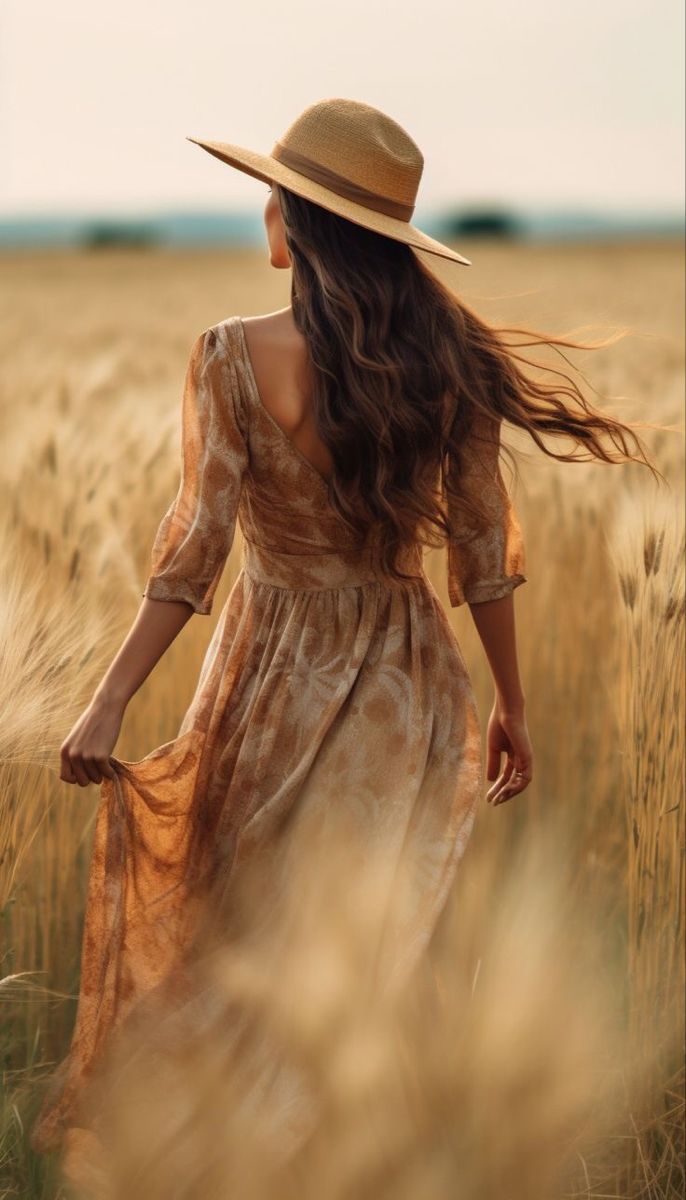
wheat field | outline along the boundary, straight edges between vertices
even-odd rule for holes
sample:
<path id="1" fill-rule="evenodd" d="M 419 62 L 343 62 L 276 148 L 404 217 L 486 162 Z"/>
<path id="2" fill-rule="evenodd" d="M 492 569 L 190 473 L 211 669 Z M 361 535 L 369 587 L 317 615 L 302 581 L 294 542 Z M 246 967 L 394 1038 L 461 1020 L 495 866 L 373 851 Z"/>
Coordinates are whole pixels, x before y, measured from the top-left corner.
<path id="1" fill-rule="evenodd" d="M 330 898 L 300 931 L 302 952 L 274 976 L 268 939 L 256 941 L 214 980 L 228 1004 L 237 989 L 314 1080 L 321 1103 L 313 1134 L 287 1170 L 279 1168 L 266 1121 L 247 1119 L 236 1094 L 241 1062 L 222 1047 L 221 1022 L 209 1023 L 183 1052 L 169 1047 L 167 1073 L 132 1078 L 112 1123 L 113 1163 L 107 1192 L 113 1199 L 358 1200 L 550 1200 L 575 1197 L 677 1197 L 683 1194 L 684 683 L 684 337 L 683 244 L 673 241 L 531 245 L 473 241 L 466 250 L 474 266 L 440 271 L 471 307 L 494 324 L 575 333 L 583 341 L 628 328 L 625 338 L 603 349 L 548 357 L 555 368 L 578 370 L 591 402 L 623 420 L 649 423 L 641 436 L 668 484 L 659 487 L 644 466 L 556 462 L 508 430 L 519 473 L 509 480 L 527 543 L 527 583 L 515 593 L 519 659 L 534 754 L 534 780 L 525 793 L 494 809 L 483 803 L 426 968 L 413 992 L 380 1009 L 363 1005 L 351 948 L 330 967 L 348 885 L 344 862 L 326 864 Z M 75 1011 L 86 874 L 99 788 L 74 788 L 59 781 L 59 745 L 86 703 L 136 614 L 156 525 L 176 490 L 181 389 L 188 353 L 198 331 L 230 315 L 267 312 L 289 303 L 290 276 L 257 250 L 109 250 L 6 253 L 3 257 L 0 672 L 0 998 L 3 1083 L 0 1134 L 0 1197 L 51 1198 L 72 1195 L 53 1158 L 31 1153 L 26 1133 L 50 1070 L 66 1051 Z M 239 532 L 210 618 L 192 619 L 129 705 L 115 754 L 133 760 L 173 737 L 190 700 L 211 631 L 241 563 Z M 491 702 L 491 678 L 466 606 L 448 611 L 473 679 L 484 730 Z M 443 553 L 431 550 L 426 568 L 447 607 Z M 170 1139 L 170 1094 L 185 1120 Z"/>

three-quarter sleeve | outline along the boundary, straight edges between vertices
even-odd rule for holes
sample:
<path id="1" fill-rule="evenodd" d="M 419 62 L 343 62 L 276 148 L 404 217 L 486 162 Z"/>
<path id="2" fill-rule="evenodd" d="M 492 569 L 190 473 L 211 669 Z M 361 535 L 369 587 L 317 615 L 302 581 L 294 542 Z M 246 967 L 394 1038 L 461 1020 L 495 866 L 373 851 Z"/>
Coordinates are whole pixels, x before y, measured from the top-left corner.
<path id="1" fill-rule="evenodd" d="M 503 480 L 499 463 L 501 422 L 499 418 L 479 417 L 474 426 L 475 436 L 468 438 L 462 458 L 458 483 L 461 493 L 481 504 L 490 516 L 486 531 L 471 537 L 468 516 L 448 497 L 448 510 L 454 529 L 447 547 L 448 596 L 452 607 L 500 598 L 526 581 L 525 571 L 525 548 L 520 522 Z"/>
<path id="2" fill-rule="evenodd" d="M 162 518 L 152 545 L 150 571 L 142 594 L 152 599 L 188 602 L 197 614 L 211 614 L 214 595 L 233 541 L 243 477 L 248 463 L 247 429 L 232 373 L 227 369 L 226 352 L 215 330 L 209 327 L 197 337 L 191 350 L 183 390 L 181 444 L 181 478 L 177 494 Z"/>

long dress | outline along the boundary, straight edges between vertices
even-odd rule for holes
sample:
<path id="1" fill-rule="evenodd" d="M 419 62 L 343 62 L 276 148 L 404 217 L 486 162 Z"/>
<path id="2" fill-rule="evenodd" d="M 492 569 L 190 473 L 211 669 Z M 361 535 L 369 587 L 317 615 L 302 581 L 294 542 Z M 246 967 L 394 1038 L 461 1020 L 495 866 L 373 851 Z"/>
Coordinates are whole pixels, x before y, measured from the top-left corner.
<path id="1" fill-rule="evenodd" d="M 174 968 L 192 936 L 194 882 L 202 876 L 225 890 L 257 853 L 284 832 L 294 811 L 344 807 L 363 835 L 382 847 L 390 876 L 403 864 L 411 870 L 413 904 L 400 912 L 388 941 L 391 968 L 405 978 L 429 942 L 469 836 L 482 783 L 481 733 L 470 676 L 438 595 L 424 572 L 420 543 L 407 550 L 398 562 L 410 579 L 397 582 L 378 570 L 371 542 L 360 543 L 327 500 L 327 481 L 284 432 L 261 402 L 240 316 L 232 316 L 202 331 L 192 347 L 183 391 L 181 483 L 157 530 L 143 595 L 160 601 L 186 601 L 199 614 L 208 615 L 239 521 L 243 537 L 243 561 L 208 646 L 192 700 L 176 737 L 135 762 L 112 758 L 116 780 L 103 779 L 91 860 L 82 947 L 80 994 L 71 1048 L 56 1072 L 31 1133 L 37 1150 L 58 1148 L 75 1121 L 82 1086 L 115 1026 Z M 477 489 L 492 511 L 492 526 L 478 541 L 450 541 L 446 556 L 450 605 L 496 599 L 525 582 L 521 526 L 500 477 L 496 443 L 490 456 L 477 455 L 467 466 L 462 486 Z"/>

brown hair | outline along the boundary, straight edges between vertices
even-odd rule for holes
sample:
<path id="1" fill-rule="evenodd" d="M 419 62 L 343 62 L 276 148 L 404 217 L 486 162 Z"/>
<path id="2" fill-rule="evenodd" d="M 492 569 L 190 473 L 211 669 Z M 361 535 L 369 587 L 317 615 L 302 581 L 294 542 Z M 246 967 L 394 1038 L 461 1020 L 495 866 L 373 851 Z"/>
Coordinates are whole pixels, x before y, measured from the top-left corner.
<path id="1" fill-rule="evenodd" d="M 489 522 L 486 509 L 460 490 L 461 465 L 480 440 L 498 441 L 502 419 L 526 430 L 545 453 L 562 461 L 641 462 L 659 476 L 631 427 L 591 407 L 569 375 L 514 352 L 531 344 L 591 349 L 611 344 L 626 335 L 626 330 L 593 344 L 524 329 L 489 326 L 430 272 L 407 245 L 364 228 L 275 184 L 292 262 L 291 301 L 295 324 L 306 340 L 314 371 L 313 414 L 318 434 L 331 453 L 334 469 L 329 481 L 329 499 L 346 523 L 364 536 L 374 527 L 384 567 L 393 577 L 403 577 L 394 564 L 398 548 L 415 540 L 434 546 L 457 534 L 448 512 L 462 511 L 475 537 Z M 541 433 L 568 437 L 587 453 L 554 453 L 543 443 Z M 519 362 L 553 372 L 561 381 L 546 383 L 532 380 L 517 366 Z M 506 344 L 503 334 L 522 335 L 526 340 Z M 610 453 L 601 439 L 608 439 L 617 450 Z M 629 438 L 639 453 L 629 451 Z"/>

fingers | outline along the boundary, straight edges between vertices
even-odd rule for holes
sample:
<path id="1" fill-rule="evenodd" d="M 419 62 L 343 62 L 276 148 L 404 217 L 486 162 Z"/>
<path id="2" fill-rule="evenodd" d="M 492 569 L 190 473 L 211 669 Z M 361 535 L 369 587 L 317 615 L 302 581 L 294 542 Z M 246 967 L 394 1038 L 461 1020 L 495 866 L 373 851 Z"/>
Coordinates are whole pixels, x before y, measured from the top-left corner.
<path id="1" fill-rule="evenodd" d="M 490 803 L 495 803 L 496 797 L 499 795 L 514 771 L 514 765 L 508 757 L 502 770 L 486 794 L 486 801 Z"/>
<path id="2" fill-rule="evenodd" d="M 60 756 L 60 771 L 59 778 L 63 781 L 72 784 L 78 783 L 79 781 L 76 776 L 72 767 L 70 759 L 63 749 Z"/>
<path id="3" fill-rule="evenodd" d="M 110 779 L 114 779 L 116 775 L 116 771 L 113 766 L 109 757 L 99 760 L 100 770 L 104 776 Z"/>
<path id="4" fill-rule="evenodd" d="M 495 805 L 499 804 L 511 798 L 525 789 L 532 780 L 532 771 L 530 766 L 514 760 L 508 755 L 503 770 L 487 794 L 486 801 Z"/>
<path id="5" fill-rule="evenodd" d="M 494 806 L 510 799 L 524 790 L 530 781 L 530 777 L 526 777 L 525 773 L 513 767 L 512 771 L 499 791 L 494 798 L 492 802 Z"/>
<path id="6" fill-rule="evenodd" d="M 60 756 L 60 779 L 71 784 L 77 784 L 81 787 L 85 787 L 92 783 L 101 784 L 103 777 L 114 779 L 116 773 L 108 757 L 85 755 L 76 750 L 69 751 L 62 748 Z"/>
<path id="7" fill-rule="evenodd" d="M 500 768 L 501 754 L 501 748 L 491 745 L 488 748 L 487 763 L 487 780 L 495 780 Z"/>
<path id="8" fill-rule="evenodd" d="M 98 783 L 100 780 L 97 775 L 91 760 L 86 759 L 83 755 L 78 752 L 72 752 L 69 758 L 70 770 L 72 778 L 68 779 L 68 782 L 75 782 L 81 787 L 85 787 L 93 782 Z"/>

